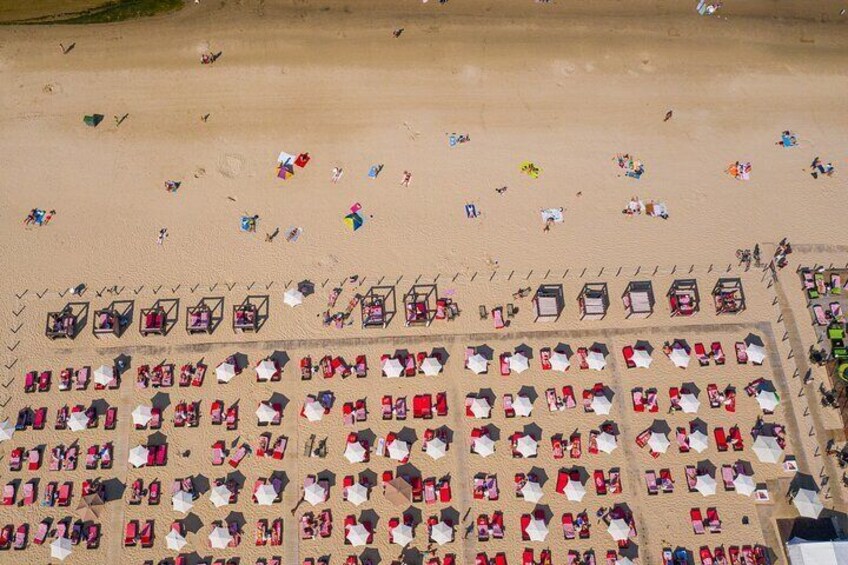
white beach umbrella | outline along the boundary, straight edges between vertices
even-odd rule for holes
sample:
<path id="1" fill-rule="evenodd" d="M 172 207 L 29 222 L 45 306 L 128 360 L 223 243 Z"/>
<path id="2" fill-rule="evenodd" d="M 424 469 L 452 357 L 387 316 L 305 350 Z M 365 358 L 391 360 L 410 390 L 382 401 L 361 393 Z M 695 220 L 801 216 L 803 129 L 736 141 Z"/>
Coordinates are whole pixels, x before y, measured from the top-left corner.
<path id="1" fill-rule="evenodd" d="M 407 442 L 400 440 L 393 440 L 388 446 L 388 453 L 390 458 L 397 461 L 402 461 L 408 458 L 410 454 L 409 444 Z"/>
<path id="2" fill-rule="evenodd" d="M 325 413 L 325 408 L 316 400 L 311 398 L 306 400 L 304 407 L 304 416 L 311 422 L 321 421 Z"/>
<path id="3" fill-rule="evenodd" d="M 4 441 L 11 440 L 14 434 L 15 430 L 15 426 L 11 423 L 9 419 L 0 422 L 0 442 Z"/>
<path id="4" fill-rule="evenodd" d="M 327 498 L 327 492 L 325 488 L 316 482 L 315 482 L 308 485 L 304 490 L 304 499 L 313 506 L 321 504 L 325 502 Z"/>
<path id="5" fill-rule="evenodd" d="M 470 410 L 475 418 L 481 419 L 489 417 L 491 412 L 491 407 L 488 401 L 485 397 L 478 397 L 473 399 L 471 403 Z"/>
<path id="6" fill-rule="evenodd" d="M 669 356 L 674 365 L 680 368 L 684 368 L 688 367 L 691 357 L 689 353 L 681 346 L 675 345 L 672 350 Z"/>
<path id="7" fill-rule="evenodd" d="M 513 403 L 513 408 L 517 416 L 524 417 L 528 417 L 531 415 L 533 408 L 533 404 L 527 396 L 518 396 Z"/>
<path id="8" fill-rule="evenodd" d="M 71 414 L 67 421 L 67 427 L 72 431 L 78 432 L 87 429 L 89 419 L 85 412 L 79 411 Z"/>
<path id="9" fill-rule="evenodd" d="M 765 356 L 765 350 L 763 346 L 757 343 L 746 341 L 746 351 L 749 359 L 752 363 L 759 364 L 763 363 Z"/>
<path id="10" fill-rule="evenodd" d="M 261 484 L 256 490 L 254 494 L 258 505 L 263 506 L 272 506 L 278 496 L 276 489 L 270 484 Z"/>
<path id="11" fill-rule="evenodd" d="M 670 442 L 666 435 L 658 432 L 652 431 L 647 443 L 651 450 L 658 453 L 665 453 L 670 446 Z"/>
<path id="12" fill-rule="evenodd" d="M 139 445 L 130 450 L 128 458 L 129 463 L 134 467 L 138 468 L 146 465 L 149 451 L 146 446 Z"/>
<path id="13" fill-rule="evenodd" d="M 231 363 L 221 363 L 216 369 L 216 375 L 218 383 L 228 383 L 234 378 L 236 374 L 236 370 L 235 366 Z"/>
<path id="14" fill-rule="evenodd" d="M 550 361 L 552 369 L 556 371 L 565 372 L 570 366 L 570 362 L 568 357 L 565 353 L 559 352 L 555 352 L 550 356 Z"/>
<path id="15" fill-rule="evenodd" d="M 152 409 L 150 406 L 142 405 L 138 405 L 131 414 L 134 425 L 141 426 L 145 426 L 149 423 L 152 418 Z"/>
<path id="16" fill-rule="evenodd" d="M 167 548 L 168 549 L 176 551 L 180 551 L 187 543 L 185 537 L 175 530 L 171 530 L 165 537 Z"/>
<path id="17" fill-rule="evenodd" d="M 233 539 L 227 528 L 218 526 L 214 528 L 209 535 L 209 540 L 210 544 L 213 549 L 225 549 Z"/>
<path id="18" fill-rule="evenodd" d="M 752 476 L 739 473 L 733 480 L 733 484 L 736 492 L 744 496 L 750 496 L 756 489 L 756 485 L 752 477 Z"/>
<path id="19" fill-rule="evenodd" d="M 690 448 L 698 453 L 702 453 L 704 451 L 708 448 L 709 440 L 708 436 L 698 428 L 692 433 L 690 434 L 688 439 Z"/>
<path id="20" fill-rule="evenodd" d="M 752 448 L 759 461 L 765 463 L 777 463 L 783 454 L 783 450 L 775 437 L 769 436 L 758 435 L 753 443 Z"/>
<path id="21" fill-rule="evenodd" d="M 360 483 L 356 483 L 347 489 L 347 500 L 356 506 L 359 506 L 368 500 L 368 488 Z"/>
<path id="22" fill-rule="evenodd" d="M 386 377 L 391 378 L 399 378 L 404 371 L 404 367 L 397 358 L 391 357 L 393 358 L 386 359 L 382 365 L 382 369 Z"/>
<path id="23" fill-rule="evenodd" d="M 716 481 L 712 476 L 705 474 L 697 476 L 695 486 L 694 488 L 705 497 L 711 496 L 716 494 L 716 489 L 717 485 Z"/>
<path id="24" fill-rule="evenodd" d="M 680 398 L 679 404 L 684 413 L 697 413 L 700 406 L 700 402 L 695 395 L 690 393 L 682 394 Z"/>
<path id="25" fill-rule="evenodd" d="M 453 540 L 453 528 L 443 521 L 441 521 L 433 526 L 430 533 L 430 539 L 434 542 L 441 546 L 442 545 L 449 543 Z"/>
<path id="26" fill-rule="evenodd" d="M 578 480 L 569 480 L 564 489 L 564 494 L 569 501 L 581 502 L 586 493 L 585 486 Z"/>
<path id="27" fill-rule="evenodd" d="M 304 295 L 296 288 L 289 288 L 284 294 L 284 303 L 290 307 L 294 307 L 298 306 L 302 303 L 304 299 Z"/>
<path id="28" fill-rule="evenodd" d="M 597 436 L 597 446 L 599 450 L 603 452 L 608 454 L 615 450 L 617 446 L 617 441 L 615 436 L 607 432 L 603 432 Z"/>
<path id="29" fill-rule="evenodd" d="M 649 368 L 652 362 L 652 356 L 644 349 L 638 348 L 634 350 L 632 360 L 637 368 Z"/>
<path id="30" fill-rule="evenodd" d="M 258 364 L 255 369 L 256 374 L 259 381 L 270 381 L 272 377 L 276 374 L 277 368 L 274 362 L 270 360 L 266 359 Z"/>
<path id="31" fill-rule="evenodd" d="M 191 493 L 179 489 L 172 497 L 172 506 L 173 510 L 184 514 L 190 511 L 194 504 L 193 497 Z"/>
<path id="32" fill-rule="evenodd" d="M 230 504 L 230 500 L 232 493 L 227 486 L 222 484 L 223 485 L 218 485 L 213 488 L 210 493 L 210 500 L 215 507 L 219 508 Z"/>
<path id="33" fill-rule="evenodd" d="M 408 545 L 414 538 L 412 528 L 405 524 L 400 524 L 391 530 L 392 537 L 394 545 L 404 546 Z"/>
<path id="34" fill-rule="evenodd" d="M 589 351 L 587 358 L 587 363 L 590 369 L 600 371 L 604 369 L 606 365 L 606 360 L 602 352 L 593 349 Z"/>
<path id="35" fill-rule="evenodd" d="M 58 537 L 50 545 L 51 553 L 51 557 L 63 561 L 71 554 L 71 539 L 64 537 Z"/>
<path id="36" fill-rule="evenodd" d="M 529 369 L 529 360 L 522 352 L 518 352 L 510 356 L 509 360 L 509 364 L 510 370 L 514 371 L 519 374 Z"/>
<path id="37" fill-rule="evenodd" d="M 357 524 L 347 529 L 346 538 L 352 546 L 357 547 L 366 545 L 369 537 L 368 530 L 361 524 Z"/>
<path id="38" fill-rule="evenodd" d="M 527 527 L 526 532 L 531 541 L 544 542 L 548 534 L 548 528 L 543 520 L 533 519 Z"/>
<path id="39" fill-rule="evenodd" d="M 444 441 L 439 438 L 433 438 L 427 442 L 425 453 L 429 456 L 434 460 L 440 459 L 446 455 L 446 449 L 447 447 Z"/>
<path id="40" fill-rule="evenodd" d="M 476 453 L 485 458 L 491 455 L 495 452 L 495 445 L 492 439 L 488 436 L 482 436 L 474 439 L 473 447 L 475 452 Z"/>
<path id="41" fill-rule="evenodd" d="M 441 371 L 443 367 L 441 363 L 437 358 L 433 357 L 428 357 L 423 360 L 420 367 L 425 376 L 434 376 L 438 375 Z"/>
<path id="42" fill-rule="evenodd" d="M 824 507 L 819 498 L 818 494 L 814 490 L 800 488 L 793 498 L 793 503 L 798 510 L 799 514 L 803 517 L 815 519 L 819 517 Z"/>
<path id="43" fill-rule="evenodd" d="M 539 483 L 531 481 L 526 481 L 520 492 L 525 500 L 535 504 L 542 498 L 544 493 Z"/>
<path id="44" fill-rule="evenodd" d="M 595 413 L 602 415 L 607 415 L 610 413 L 612 406 L 611 401 L 604 394 L 599 396 L 594 396 L 591 402 L 591 406 Z"/>
<path id="45" fill-rule="evenodd" d="M 756 398 L 759 405 L 762 410 L 765 411 L 773 412 L 780 402 L 778 395 L 774 391 L 760 390 L 757 394 Z"/>
<path id="46" fill-rule="evenodd" d="M 345 448 L 344 457 L 351 463 L 357 463 L 365 461 L 366 452 L 365 448 L 358 442 L 349 442 Z"/>
<path id="47" fill-rule="evenodd" d="M 276 415 L 276 411 L 273 407 L 268 404 L 264 402 L 260 402 L 258 407 L 255 413 L 257 417 L 259 423 L 269 423 L 275 420 Z"/>
<path id="48" fill-rule="evenodd" d="M 536 456 L 538 447 L 538 442 L 529 435 L 523 435 L 516 441 L 516 451 L 522 455 L 525 458 Z"/>
<path id="49" fill-rule="evenodd" d="M 102 386 L 107 386 L 114 378 L 114 370 L 112 366 L 101 365 L 94 372 L 94 376 L 93 378 L 94 382 Z"/>
<path id="50" fill-rule="evenodd" d="M 620 518 L 611 520 L 609 525 L 607 531 L 615 541 L 623 541 L 628 539 L 630 534 L 630 527 L 626 521 Z"/>
<path id="51" fill-rule="evenodd" d="M 488 367 L 488 360 L 480 354 L 476 354 L 469 358 L 467 366 L 470 370 L 476 374 L 481 374 L 486 372 Z"/>

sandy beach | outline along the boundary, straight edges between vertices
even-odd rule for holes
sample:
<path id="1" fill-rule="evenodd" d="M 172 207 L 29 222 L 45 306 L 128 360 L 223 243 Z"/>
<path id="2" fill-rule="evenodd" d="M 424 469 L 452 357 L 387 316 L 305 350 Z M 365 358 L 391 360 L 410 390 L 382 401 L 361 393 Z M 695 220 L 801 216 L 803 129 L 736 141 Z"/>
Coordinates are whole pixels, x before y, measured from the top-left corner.
<path id="1" fill-rule="evenodd" d="M 0 26 L 0 258 L 1 422 L 28 407 L 48 411 L 44 430 L 24 429 L 0 444 L 2 484 L 14 484 L 16 505 L 26 482 L 36 480 L 36 503 L 0 507 L 0 525 L 29 523 L 27 548 L 0 553 L 26 564 L 48 563 L 57 522 L 76 513 L 82 481 L 98 478 L 107 483 L 98 549 L 75 545 L 65 563 L 174 560 L 298 564 L 327 555 L 335 565 L 354 555 L 363 563 L 474 562 L 480 552 L 520 564 L 525 550 L 550 550 L 554 564 L 624 555 L 641 564 L 663 563 L 664 549 L 686 548 L 698 564 L 700 548 L 763 547 L 772 562 L 785 562 L 775 520 L 798 515 L 785 496 L 797 468 L 816 479 L 826 513 L 840 510 L 846 495 L 833 460 L 820 456 L 829 438 L 844 443 L 837 415 L 816 402 L 825 369 L 815 366 L 804 383 L 806 349 L 818 343 L 795 268 L 848 263 L 840 198 L 846 159 L 846 20 L 839 2 L 726 2 L 714 17 L 698 16 L 694 2 L 387 2 L 203 2 L 165 16 L 104 26 Z M 321 322 L 375 285 L 394 287 L 399 311 L 387 328 L 361 328 L 358 302 L 340 330 Z M 459 307 L 459 317 L 413 328 L 404 325 L 403 296 L 415 284 L 430 284 Z M 450 482 L 451 498 L 394 506 L 381 491 L 385 472 Z M 381 374 L 381 356 L 445 348 L 446 360 L 440 375 L 390 379 Z M 138 388 L 138 367 L 189 363 L 209 366 L 202 387 Z M 58 391 L 61 370 L 113 366 L 122 354 L 128 361 L 118 389 Z M 375 442 L 393 432 L 411 442 L 406 464 L 372 453 L 370 463 L 350 463 L 344 456 L 348 432 Z M 444 394 L 449 412 L 431 419 L 382 419 L 382 399 Z M 678 369 L 660 349 L 673 340 L 722 345 L 728 361 Z M 300 361 L 328 356 L 368 360 L 368 376 L 301 379 Z M 776 464 L 757 460 L 750 431 L 760 418 L 785 430 L 785 448 Z M 221 302 L 220 323 L 210 335 L 186 333 L 187 309 L 204 297 Z M 257 333 L 237 333 L 232 328 L 233 307 L 249 296 L 267 301 L 267 318 Z M 628 317 L 621 297 L 633 280 L 650 281 L 657 302 L 650 318 Z M 530 297 L 541 284 L 560 288 L 565 309 L 554 323 L 536 323 Z M 603 320 L 580 319 L 577 297 L 589 282 L 608 283 L 609 309 Z M 717 315 L 711 292 L 720 278 L 740 281 L 747 309 L 735 315 Z M 672 318 L 666 291 L 683 279 L 697 281 L 701 311 Z M 770 499 L 761 501 L 724 489 L 721 468 L 741 463 Z M 99 427 L 80 432 L 53 429 L 59 408 L 95 405 Z M 131 308 L 121 338 L 92 335 L 95 311 L 111 305 Z M 174 305 L 168 335 L 141 337 L 142 311 L 161 300 Z M 48 340 L 44 319 L 70 304 L 81 320 L 75 339 Z M 632 516 L 636 532 L 620 551 L 600 515 L 618 505 Z M 134 468 L 127 463 L 131 448 L 148 443 L 168 443 L 167 465 Z M 191 475 L 200 494 L 188 516 L 172 510 L 171 483 Z M 213 551 L 207 542 L 212 523 L 221 520 L 240 525 L 239 547 Z M 332 532 L 326 538 L 300 539 L 300 519 L 326 510 L 333 516 Z M 153 547 L 124 546 L 125 525 L 132 520 L 155 521 Z M 587 494 L 579 503 L 556 492 L 558 473 L 578 468 Z M 345 516 L 372 522 L 373 541 L 360 548 L 345 543 Z M 361 507 L 342 499 L 343 479 L 362 474 L 374 483 Z M 612 403 L 609 416 L 583 411 L 581 394 L 600 382 Z M 628 369 L 621 351 L 643 339 L 654 349 L 650 369 Z M 718 510 L 722 532 L 696 535 L 689 520 L 693 508 Z M 76 470 L 48 471 L 52 448 L 74 444 L 81 450 Z M 254 482 L 281 476 L 281 497 L 268 507 L 250 500 Z M 537 474 L 544 495 L 537 505 L 515 496 L 515 474 Z M 389 542 L 388 522 L 411 514 L 415 537 L 406 550 Z M 763 363 L 737 364 L 733 346 L 752 335 L 764 343 Z M 451 437 L 445 457 L 434 461 L 421 450 L 425 432 L 441 428 Z M 710 443 L 703 453 L 679 451 L 676 429 L 705 429 Z M 522 540 L 521 515 L 543 513 L 550 532 L 543 542 Z M 710 472 L 719 485 L 711 497 L 687 489 L 686 466 Z M 760 378 L 782 399 L 770 415 L 743 389 Z M 333 394 L 334 404 L 319 422 L 300 416 L 307 395 Z M 641 431 L 666 430 L 671 447 L 657 458 L 636 443 Z M 50 481 L 75 483 L 69 507 L 40 504 Z M 140 404 L 162 409 L 161 430 L 136 429 L 130 414 Z M 696 412 L 670 411 L 669 388 L 693 389 L 702 405 Z M 515 431 L 538 435 L 537 457 L 513 458 L 509 438 Z M 230 457 L 245 443 L 252 452 L 237 467 L 212 465 L 211 447 L 222 440 Z M 132 483 L 161 481 L 162 502 L 129 504 Z M 13 449 L 42 447 L 40 469 L 10 471 Z M 486 459 L 469 451 L 472 431 L 491 425 L 496 452 Z M 488 373 L 476 376 L 463 365 L 468 346 L 492 349 Z M 208 498 L 218 478 L 240 485 L 236 502 L 217 509 Z M 610 454 L 588 452 L 589 437 L 611 423 L 619 446 Z M 298 503 L 308 476 L 330 481 L 325 504 Z M 282 545 L 255 545 L 256 523 L 282 519 Z M 258 457 L 256 451 L 263 432 L 288 439 L 284 459 Z M 427 518 L 452 521 L 454 541 L 438 547 L 428 542 Z M 504 537 L 481 542 L 475 523 L 500 511 L 504 517 Z M 501 376 L 498 355 L 528 349 L 529 370 Z M 112 442 L 114 467 L 85 469 L 86 449 Z M 580 370 L 578 349 L 598 345 L 607 352 L 603 371 Z M 587 512 L 589 537 L 564 539 L 561 517 Z M 555 458 L 552 437 L 581 435 L 582 457 Z M 714 430 L 739 425 L 745 449 L 718 451 Z M 531 417 L 506 417 L 503 395 L 527 395 L 534 405 Z M 214 369 L 235 352 L 247 365 L 231 382 L 217 384 Z M 572 367 L 563 373 L 542 368 L 543 348 L 568 350 Z M 464 405 L 470 393 L 494 400 L 490 419 L 467 418 Z M 666 468 L 675 480 L 673 492 L 647 493 L 645 475 Z M 198 427 L 175 426 L 174 412 L 180 402 L 200 402 Z M 737 391 L 735 411 L 708 405 L 709 384 Z M 216 400 L 239 409 L 235 428 L 212 424 L 210 410 Z M 281 365 L 280 381 L 258 383 L 253 366 L 270 355 Z M 255 411 L 262 400 L 282 404 L 280 425 L 260 426 Z M 285 181 L 276 175 L 280 152 L 311 157 Z M 550 412 L 545 391 L 574 390 L 578 406 Z M 499 500 L 474 498 L 473 478 L 495 474 Z M 633 201 L 665 204 L 668 218 L 621 213 Z M 306 280 L 316 288 L 297 308 L 283 305 L 283 293 Z M 783 237 L 795 247 L 784 270 L 764 268 Z M 621 493 L 597 493 L 594 472 L 620 473 Z M 635 411 L 632 391 L 655 388 L 659 411 Z M 164 541 L 174 520 L 184 520 L 187 545 L 176 553 Z M 50 391 L 25 393 L 26 373 L 51 371 Z M 368 419 L 346 426 L 342 405 L 365 400 Z M 735 254 L 758 243 L 765 265 L 746 269 Z M 502 330 L 477 311 L 517 308 Z M 637 180 L 616 165 L 628 153 L 645 168 Z M 734 162 L 751 163 L 750 179 L 736 180 L 724 171 Z M 53 212 L 47 225 L 23 225 L 33 208 Z M 816 156 L 836 167 L 833 176 L 808 174 Z M 44 519 L 53 521 L 43 546 L 31 540 Z M 561 210 L 563 221 L 545 230 L 544 209 Z M 359 206 L 363 225 L 354 231 L 343 218 Z M 305 448 L 326 438 L 326 456 L 310 457 Z M 116 429 L 104 430 L 105 410 L 117 407 Z M 797 136 L 794 148 L 776 145 L 785 129 Z M 256 217 L 256 232 L 240 230 L 242 217 Z M 82 123 L 92 113 L 105 116 L 96 128 Z M 536 179 L 521 170 L 528 160 L 540 170 Z M 221 54 L 213 64 L 200 64 L 204 53 Z M 342 289 L 334 308 L 327 305 L 332 289 Z"/>

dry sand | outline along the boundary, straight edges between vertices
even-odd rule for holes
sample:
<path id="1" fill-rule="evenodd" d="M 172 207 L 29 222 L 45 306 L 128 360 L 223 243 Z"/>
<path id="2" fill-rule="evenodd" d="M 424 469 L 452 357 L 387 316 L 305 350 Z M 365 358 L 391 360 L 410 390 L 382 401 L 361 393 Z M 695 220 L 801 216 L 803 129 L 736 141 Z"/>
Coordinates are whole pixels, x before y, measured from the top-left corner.
<path id="1" fill-rule="evenodd" d="M 97 553 L 78 549 L 67 562 L 163 559 L 169 523 L 176 518 L 167 499 L 171 479 L 197 473 L 213 480 L 226 472 L 210 465 L 209 447 L 214 440 L 257 442 L 256 403 L 278 393 L 288 400 L 280 432 L 290 437 L 283 465 L 250 458 L 239 468 L 247 485 L 236 506 L 214 510 L 205 495 L 194 509 L 204 526 L 185 549 L 209 557 L 205 538 L 210 522 L 240 512 L 246 522 L 243 545 L 216 557 L 283 557 L 284 563 L 331 553 L 336 564 L 353 551 L 343 545 L 343 516 L 371 509 L 379 515 L 374 546 L 387 564 L 400 552 L 387 543 L 387 519 L 402 514 L 377 492 L 360 510 L 340 500 L 342 476 L 369 468 L 378 474 L 395 466 L 380 457 L 352 469 L 343 458 L 342 402 L 368 397 L 370 431 L 377 435 L 446 424 L 455 434 L 449 457 L 432 463 L 414 443 L 411 463 L 426 477 L 452 476 L 452 503 L 416 507 L 422 515 L 506 512 L 507 539 L 483 543 L 458 539 L 441 550 L 467 562 L 479 551 L 506 551 L 511 563 L 521 559 L 519 515 L 533 508 L 510 493 L 513 474 L 540 467 L 548 477 L 542 502 L 553 515 L 548 541 L 531 547 L 552 549 L 555 563 L 565 562 L 567 550 L 594 549 L 600 561 L 615 544 L 594 520 L 590 540 L 564 542 L 559 516 L 621 502 L 634 509 L 639 533 L 634 552 L 645 563 L 658 563 L 662 547 L 764 543 L 777 550 L 771 525 L 774 509 L 723 491 L 708 499 L 686 492 L 683 466 L 707 459 L 717 466 L 738 460 L 732 452 L 679 455 L 674 447 L 656 461 L 632 441 L 654 418 L 630 409 L 630 388 L 654 386 L 660 390 L 662 421 L 686 426 L 690 415 L 666 415 L 668 387 L 694 380 L 702 390 L 701 418 L 710 427 L 731 424 L 724 412 L 706 408 L 706 383 L 734 384 L 740 392 L 737 420 L 745 437 L 760 410 L 740 389 L 757 376 L 775 380 L 787 399 L 797 393 L 780 320 L 772 304 L 774 291 L 757 271 L 741 273 L 750 308 L 736 318 L 716 318 L 708 304 L 709 291 L 739 248 L 788 236 L 796 243 L 841 243 L 839 196 L 845 148 L 845 34 L 834 2 L 729 5 L 722 19 L 701 18 L 678 2 L 545 5 L 492 2 L 475 6 L 432 2 L 321 8 L 303 4 L 192 5 L 173 17 L 102 27 L 0 28 L 1 155 L 0 254 L 5 367 L 0 376 L 10 396 L 0 415 L 13 418 L 23 405 L 48 406 L 50 429 L 58 406 L 102 400 L 119 407 L 119 431 L 81 433 L 82 447 L 110 439 L 116 443 L 115 475 L 120 481 L 162 479 L 166 494 L 159 508 L 110 501 L 104 514 L 104 541 Z M 251 369 L 226 386 L 209 379 L 202 389 L 172 389 L 164 417 L 171 457 L 166 469 L 127 470 L 126 452 L 150 433 L 131 429 L 130 411 L 156 392 L 136 390 L 130 377 L 119 391 L 22 395 L 26 370 L 60 368 L 98 365 L 126 352 L 137 365 L 203 360 L 213 367 L 237 349 L 253 363 L 278 349 L 292 358 L 279 385 L 255 384 Z M 545 410 L 544 389 L 571 383 L 577 393 L 601 380 L 616 391 L 611 417 L 622 430 L 620 450 L 576 461 L 588 471 L 621 467 L 625 493 L 600 499 L 591 489 L 580 506 L 557 497 L 553 490 L 560 463 L 550 456 L 550 435 L 580 429 L 585 440 L 602 419 L 576 410 L 554 415 Z M 408 330 L 397 319 L 388 330 L 326 329 L 318 321 L 328 289 L 355 272 L 363 286 L 346 288 L 339 302 L 381 280 L 403 292 L 420 276 L 450 293 L 464 311 L 458 322 Z M 500 397 L 530 385 L 538 395 L 532 420 L 543 430 L 538 459 L 511 459 L 504 439 L 490 460 L 466 454 L 465 442 L 474 424 L 461 414 L 464 396 L 486 387 L 498 396 L 492 421 L 505 437 L 529 422 L 504 419 Z M 615 361 L 603 373 L 542 374 L 536 358 L 524 375 L 475 377 L 461 368 L 464 347 L 485 342 L 499 354 L 524 342 L 535 350 L 564 341 L 574 348 L 598 341 L 607 344 Z M 644 337 L 656 347 L 669 338 L 723 342 L 726 354 L 751 331 L 763 336 L 771 356 L 765 366 L 675 369 L 658 351 L 651 371 L 626 371 L 620 348 Z M 135 300 L 134 325 L 121 340 L 94 340 L 89 328 L 73 343 L 49 342 L 42 335 L 45 315 L 70 299 L 57 293 L 81 282 L 92 311 L 118 298 Z M 535 326 L 526 300 L 508 332 L 492 336 L 491 323 L 477 320 L 476 305 L 504 305 L 518 285 L 535 285 L 547 278 L 565 285 L 566 312 L 558 323 Z M 297 524 L 290 514 L 306 474 L 334 474 L 328 506 L 336 520 L 331 540 L 296 542 Z M 444 346 L 452 356 L 442 377 L 388 381 L 379 376 L 378 357 L 398 349 L 422 350 Z M 387 423 L 379 418 L 380 396 L 444 391 L 449 395 L 450 417 Z M 301 356 L 368 354 L 371 370 L 367 380 L 299 381 L 297 364 Z M 706 307 L 695 319 L 669 319 L 662 295 L 678 276 L 697 276 Z M 794 403 L 768 419 L 789 425 L 788 451 L 815 476 L 817 438 L 807 437 L 803 409 Z M 167 338 L 142 338 L 137 333 L 137 312 L 162 297 L 180 298 L 178 326 Z M 184 310 L 201 296 L 225 297 L 225 321 L 212 337 L 186 337 Z M 257 336 L 232 333 L 230 309 L 248 293 L 271 296 L 271 318 Z M 619 298 L 629 278 L 653 278 L 659 311 L 650 319 L 625 321 Z M 585 280 L 609 280 L 613 308 L 604 322 L 578 322 L 574 299 Z M 267 509 L 250 503 L 249 487 L 276 469 L 289 478 L 283 502 Z M 50 431 L 21 433 L 1 446 L 4 483 L 30 475 L 7 473 L 9 445 L 70 444 L 78 434 Z M 157 520 L 155 550 L 120 548 L 124 522 L 148 517 Z M 296 416 L 306 394 L 329 389 L 337 396 L 333 413 L 315 426 Z M 687 517 L 694 506 L 717 506 L 725 525 L 722 535 L 693 536 Z M 284 549 L 253 546 L 254 523 L 260 518 L 285 518 Z M 209 424 L 208 407 L 215 398 L 242 406 L 239 430 L 227 433 Z M 670 220 L 622 216 L 621 210 L 633 195 L 667 202 Z M 471 501 L 468 480 L 481 471 L 499 473 L 500 502 Z M 311 153 L 311 164 L 287 182 L 274 177 L 275 159 L 280 150 Z M 759 465 L 748 448 L 743 454 L 775 498 L 780 499 L 789 478 L 778 465 Z M 642 472 L 669 466 L 678 484 L 674 494 L 647 497 Z M 202 422 L 198 429 L 173 429 L 173 405 L 180 400 L 201 400 Z M 0 523 L 57 519 L 69 512 L 36 506 L 20 509 L 0 508 Z M 283 288 L 306 277 L 320 288 L 299 310 L 282 307 Z M 618 152 L 634 152 L 648 168 L 641 181 L 620 178 L 611 158 Z M 838 166 L 837 177 L 815 181 L 803 171 L 816 154 Z M 48 227 L 25 229 L 20 222 L 33 206 L 58 211 Z M 311 434 L 329 437 L 327 459 L 302 457 L 304 440 Z M 721 171 L 735 159 L 753 161 L 752 180 L 739 184 Z M 305 230 L 298 243 L 265 243 L 263 234 L 295 225 Z M 340 219 L 354 201 L 365 207 L 365 227 L 352 234 Z M 565 223 L 543 233 L 539 208 L 566 207 Z M 844 257 L 845 249 L 798 248 L 809 262 Z M 71 473 L 38 472 L 40 480 L 80 481 L 93 475 L 80 469 Z M 774 146 L 781 130 L 797 131 L 801 146 L 788 151 Z M 24 563 L 46 563 L 47 548 L 31 547 L 15 556 Z M 790 273 L 782 280 L 799 320 L 803 307 Z M 241 214 L 260 215 L 258 234 L 237 231 Z M 450 149 L 445 132 L 470 133 L 471 143 Z M 544 169 L 534 181 L 517 170 L 526 158 Z M 84 127 L 81 116 L 97 111 L 107 117 L 96 130 Z M 201 51 L 224 52 L 213 66 L 200 66 Z M 476 203 L 482 217 L 466 220 L 465 203 Z M 183 181 L 176 195 L 163 190 L 168 178 Z M 426 530 L 419 524 L 414 547 L 426 548 Z M 374 163 L 386 164 L 377 181 L 366 177 Z M 338 185 L 329 182 L 333 166 L 346 171 Z M 63 57 L 57 43 L 73 41 L 78 47 Z M 410 188 L 399 186 L 403 170 L 414 172 Z M 163 247 L 155 245 L 161 227 L 171 232 Z M 112 116 L 130 115 L 118 128 Z M 120 296 L 100 291 L 115 284 Z"/>

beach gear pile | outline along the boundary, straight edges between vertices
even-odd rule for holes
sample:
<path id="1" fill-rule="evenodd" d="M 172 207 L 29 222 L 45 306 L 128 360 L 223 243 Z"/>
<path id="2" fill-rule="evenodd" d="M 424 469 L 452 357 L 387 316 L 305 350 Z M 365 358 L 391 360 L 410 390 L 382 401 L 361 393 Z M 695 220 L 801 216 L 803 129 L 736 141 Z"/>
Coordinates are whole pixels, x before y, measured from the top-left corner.
<path id="1" fill-rule="evenodd" d="M 240 230 L 244 232 L 252 233 L 256 232 L 257 224 L 259 217 L 258 215 L 250 216 L 243 215 L 240 219 Z"/>
<path id="2" fill-rule="evenodd" d="M 299 153 L 296 157 L 283 151 L 278 155 L 278 163 L 276 169 L 278 178 L 285 180 L 295 175 L 295 167 L 301 168 L 305 168 L 311 158 L 308 153 Z"/>
<path id="3" fill-rule="evenodd" d="M 618 154 L 615 158 L 617 164 L 624 172 L 625 176 L 636 179 L 640 179 L 645 170 L 643 163 L 627 153 L 623 154 Z"/>
<path id="4" fill-rule="evenodd" d="M 785 148 L 797 146 L 798 142 L 797 137 L 792 131 L 787 130 L 782 132 L 781 136 L 781 140 L 775 143 Z"/>
<path id="5" fill-rule="evenodd" d="M 364 217 L 362 213 L 362 206 L 358 203 L 354 203 L 350 208 L 350 212 L 344 216 L 343 220 L 350 229 L 355 232 L 363 226 L 364 222 Z"/>
<path id="6" fill-rule="evenodd" d="M 523 161 L 520 166 L 520 171 L 532 178 L 537 179 L 541 173 L 541 169 L 534 164 L 533 162 L 529 161 Z"/>
<path id="7" fill-rule="evenodd" d="M 452 133 L 448 135 L 449 146 L 453 147 L 457 145 L 466 143 L 470 141 L 470 134 L 460 134 Z"/>
<path id="8" fill-rule="evenodd" d="M 668 219 L 668 209 L 665 203 L 651 200 L 644 202 L 637 197 L 632 197 L 626 208 L 622 212 L 622 213 L 629 216 L 645 214 L 650 217 L 659 217 L 664 219 Z"/>
<path id="9" fill-rule="evenodd" d="M 725 171 L 737 180 L 745 181 L 750 180 L 750 175 L 752 167 L 750 162 L 743 162 L 737 161 L 729 166 Z"/>

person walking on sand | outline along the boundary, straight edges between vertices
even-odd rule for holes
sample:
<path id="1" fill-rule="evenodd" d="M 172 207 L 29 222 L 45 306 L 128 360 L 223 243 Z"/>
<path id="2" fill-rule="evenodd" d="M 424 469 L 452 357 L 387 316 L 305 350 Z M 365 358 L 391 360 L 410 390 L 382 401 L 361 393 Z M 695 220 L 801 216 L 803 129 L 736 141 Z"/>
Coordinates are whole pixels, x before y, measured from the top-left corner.
<path id="1" fill-rule="evenodd" d="M 666 122 L 670 120 L 671 119 L 673 115 L 673 111 L 671 110 L 669 110 L 666 114 L 664 120 L 662 121 Z"/>
<path id="2" fill-rule="evenodd" d="M 401 183 L 401 186 L 408 187 L 411 180 L 412 173 L 408 172 L 409 171 L 404 171 Z"/>
<path id="3" fill-rule="evenodd" d="M 398 38 L 400 37 L 404 30 L 404 28 L 398 28 L 393 31 L 393 36 L 394 38 Z"/>
<path id="4" fill-rule="evenodd" d="M 160 231 L 158 236 L 157 243 L 159 246 L 163 245 L 165 240 L 168 236 L 168 233 L 167 228 L 163 227 Z"/>

